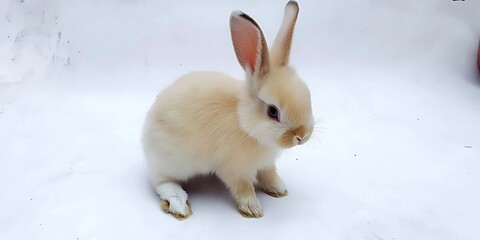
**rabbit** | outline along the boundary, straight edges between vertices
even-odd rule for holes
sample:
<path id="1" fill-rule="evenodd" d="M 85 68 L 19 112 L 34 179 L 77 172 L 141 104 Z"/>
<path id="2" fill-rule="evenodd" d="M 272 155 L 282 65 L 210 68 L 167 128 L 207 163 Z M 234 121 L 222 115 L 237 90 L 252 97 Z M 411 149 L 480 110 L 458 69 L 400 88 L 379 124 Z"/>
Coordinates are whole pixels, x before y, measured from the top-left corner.
<path id="1" fill-rule="evenodd" d="M 254 183 L 267 194 L 276 197 L 287 196 L 287 189 L 276 170 L 275 162 L 282 150 L 306 143 L 312 135 L 314 123 L 309 88 L 289 64 L 289 57 L 293 32 L 299 9 L 297 2 L 289 1 L 285 7 L 284 19 L 271 49 L 268 49 L 263 33 L 258 24 L 246 14 L 240 11 L 233 11 L 230 16 L 230 29 L 234 50 L 238 61 L 246 74 L 246 80 L 238 80 L 222 73 L 212 72 L 194 72 L 183 75 L 159 94 L 148 112 L 143 126 L 142 141 L 143 151 L 148 164 L 151 182 L 162 201 L 162 209 L 180 220 L 188 218 L 192 213 L 187 194 L 180 185 L 194 176 L 214 173 L 226 186 L 235 200 L 239 211 L 243 216 L 257 218 L 263 216 L 262 206 L 255 193 Z"/>

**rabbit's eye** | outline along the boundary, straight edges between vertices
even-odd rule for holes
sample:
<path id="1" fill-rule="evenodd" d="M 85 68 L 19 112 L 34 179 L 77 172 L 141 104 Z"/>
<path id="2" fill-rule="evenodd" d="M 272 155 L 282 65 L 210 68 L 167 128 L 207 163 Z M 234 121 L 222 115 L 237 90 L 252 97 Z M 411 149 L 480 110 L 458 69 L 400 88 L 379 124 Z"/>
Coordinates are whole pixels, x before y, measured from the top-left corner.
<path id="1" fill-rule="evenodd" d="M 274 120 L 279 121 L 279 112 L 277 107 L 273 105 L 269 105 L 267 109 L 267 113 L 270 118 Z"/>

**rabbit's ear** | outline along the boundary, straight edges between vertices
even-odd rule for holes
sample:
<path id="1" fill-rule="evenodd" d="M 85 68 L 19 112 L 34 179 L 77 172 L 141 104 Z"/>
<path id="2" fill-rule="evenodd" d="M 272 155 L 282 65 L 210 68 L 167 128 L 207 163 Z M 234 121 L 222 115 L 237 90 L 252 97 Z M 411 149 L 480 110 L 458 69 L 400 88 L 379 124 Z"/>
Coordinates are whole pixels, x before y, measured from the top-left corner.
<path id="1" fill-rule="evenodd" d="M 286 4 L 285 8 L 283 21 L 275 39 L 272 49 L 273 55 L 273 60 L 275 65 L 279 66 L 283 66 L 288 64 L 293 33 L 299 10 L 298 2 L 294 1 L 290 1 Z"/>
<path id="2" fill-rule="evenodd" d="M 246 14 L 240 11 L 233 11 L 230 17 L 230 26 L 231 36 L 236 56 L 240 64 L 247 74 L 247 78 L 251 83 L 254 90 L 258 90 L 262 84 L 262 79 L 268 74 L 270 69 L 268 52 L 268 48 L 262 31 L 256 22 Z"/>

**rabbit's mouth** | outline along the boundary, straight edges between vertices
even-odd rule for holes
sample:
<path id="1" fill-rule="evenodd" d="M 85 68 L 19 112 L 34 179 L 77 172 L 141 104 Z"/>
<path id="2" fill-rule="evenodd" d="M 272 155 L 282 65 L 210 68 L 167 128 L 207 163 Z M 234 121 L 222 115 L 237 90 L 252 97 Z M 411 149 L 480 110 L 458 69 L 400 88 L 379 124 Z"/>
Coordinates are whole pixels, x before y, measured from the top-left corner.
<path id="1" fill-rule="evenodd" d="M 282 148 L 291 148 L 298 145 L 302 145 L 306 143 L 309 139 L 311 135 L 311 130 L 306 130 L 308 129 L 303 126 L 290 130 L 287 130 L 280 138 L 277 142 Z"/>
<path id="2" fill-rule="evenodd" d="M 308 140 L 304 138 L 302 139 L 297 137 L 298 145 L 303 145 L 307 140 L 308 142 Z"/>

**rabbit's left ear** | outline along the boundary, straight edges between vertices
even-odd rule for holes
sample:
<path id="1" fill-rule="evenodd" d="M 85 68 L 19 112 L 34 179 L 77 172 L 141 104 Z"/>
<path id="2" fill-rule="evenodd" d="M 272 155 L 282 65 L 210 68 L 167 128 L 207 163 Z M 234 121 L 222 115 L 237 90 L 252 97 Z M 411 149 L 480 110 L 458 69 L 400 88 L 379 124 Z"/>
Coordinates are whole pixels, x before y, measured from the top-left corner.
<path id="1" fill-rule="evenodd" d="M 273 64 L 280 66 L 288 65 L 291 45 L 294 29 L 298 14 L 299 10 L 298 2 L 294 1 L 290 1 L 286 4 L 285 9 L 284 16 L 282 24 L 278 32 L 272 47 L 273 57 Z"/>
<path id="2" fill-rule="evenodd" d="M 246 14 L 240 11 L 235 11 L 231 13 L 230 22 L 230 26 L 232 41 L 237 58 L 240 64 L 247 74 L 248 81 L 254 91 L 257 91 L 263 83 L 264 79 L 268 74 L 270 69 L 268 48 L 262 31 L 258 24 L 250 17 Z"/>

